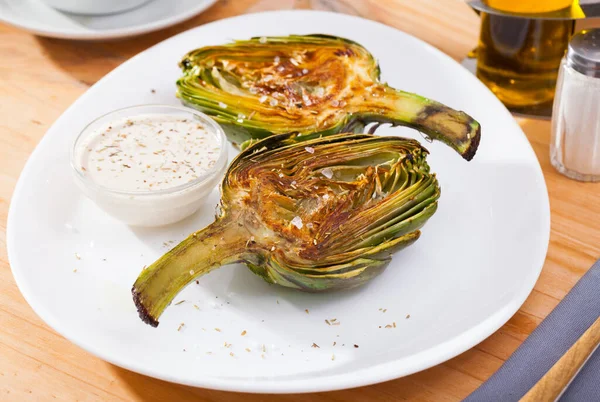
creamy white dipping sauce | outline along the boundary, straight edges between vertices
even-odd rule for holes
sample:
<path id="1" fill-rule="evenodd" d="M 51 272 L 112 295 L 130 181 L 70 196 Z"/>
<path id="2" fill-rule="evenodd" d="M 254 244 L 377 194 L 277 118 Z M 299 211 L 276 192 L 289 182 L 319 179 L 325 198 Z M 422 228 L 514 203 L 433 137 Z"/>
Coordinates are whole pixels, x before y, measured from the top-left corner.
<path id="1" fill-rule="evenodd" d="M 80 168 L 89 179 L 101 186 L 119 191 L 134 192 L 149 192 L 171 188 L 190 182 L 204 175 L 214 167 L 221 155 L 221 139 L 200 122 L 192 118 L 166 114 L 144 114 L 107 122 L 95 129 L 75 150 Z"/>
<path id="2" fill-rule="evenodd" d="M 110 215 L 124 223 L 135 226 L 162 226 L 182 220 L 198 210 L 218 186 L 227 168 L 228 157 L 227 142 L 223 129 L 207 115 L 189 108 L 166 105 L 139 105 L 116 110 L 99 117 L 86 126 L 75 140 L 71 149 L 71 161 L 75 182 L 89 199 Z"/>

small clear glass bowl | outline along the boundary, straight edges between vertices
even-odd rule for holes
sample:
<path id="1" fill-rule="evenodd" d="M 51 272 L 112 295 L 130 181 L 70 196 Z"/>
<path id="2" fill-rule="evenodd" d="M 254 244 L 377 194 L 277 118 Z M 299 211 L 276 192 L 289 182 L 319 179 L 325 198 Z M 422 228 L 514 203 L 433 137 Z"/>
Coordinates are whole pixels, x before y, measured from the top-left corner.
<path id="1" fill-rule="evenodd" d="M 198 210 L 207 197 L 220 182 L 227 167 L 228 158 L 227 151 L 227 142 L 223 129 L 211 118 L 203 113 L 189 108 L 165 105 L 142 105 L 119 109 L 99 117 L 86 126 L 74 141 L 70 157 L 75 180 L 84 194 L 110 215 L 131 226 L 151 227 L 167 225 L 181 220 L 191 215 Z M 197 120 L 204 125 L 208 133 L 217 136 L 220 144 L 220 154 L 214 166 L 197 178 L 190 182 L 169 188 L 152 191 L 122 191 L 101 185 L 91 179 L 82 169 L 79 161 L 81 145 L 99 128 L 110 122 L 121 119 L 150 114 L 171 115 Z"/>

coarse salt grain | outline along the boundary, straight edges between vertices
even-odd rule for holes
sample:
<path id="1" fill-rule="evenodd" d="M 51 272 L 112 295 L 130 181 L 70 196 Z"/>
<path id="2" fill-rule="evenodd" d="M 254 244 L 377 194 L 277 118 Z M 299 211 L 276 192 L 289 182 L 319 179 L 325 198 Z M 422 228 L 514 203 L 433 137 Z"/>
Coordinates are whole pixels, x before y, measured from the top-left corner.
<path id="1" fill-rule="evenodd" d="M 305 149 L 308 153 L 313 154 L 314 154 L 315 151 L 314 148 L 310 147 L 305 147 Z"/>
<path id="2" fill-rule="evenodd" d="M 329 179 L 331 179 L 333 176 L 333 172 L 331 168 L 326 168 L 322 170 L 323 177 L 324 176 Z"/>
<path id="3" fill-rule="evenodd" d="M 290 223 L 299 229 L 302 229 L 303 225 L 303 223 L 301 217 L 297 216 L 295 216 L 291 221 Z"/>

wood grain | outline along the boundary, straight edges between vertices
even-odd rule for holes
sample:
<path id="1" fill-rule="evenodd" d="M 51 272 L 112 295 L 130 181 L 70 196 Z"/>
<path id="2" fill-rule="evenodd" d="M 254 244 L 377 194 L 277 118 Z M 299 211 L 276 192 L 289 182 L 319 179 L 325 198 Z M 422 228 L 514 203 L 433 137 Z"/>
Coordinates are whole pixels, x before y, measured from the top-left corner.
<path id="1" fill-rule="evenodd" d="M 403 30 L 426 41 L 459 60 L 477 43 L 478 17 L 459 0 L 221 0 L 203 14 L 174 27 L 135 38 L 106 42 L 78 42 L 37 37 L 0 23 L 0 244 L 0 388 L 0 400 L 18 401 L 45 400 L 88 401 L 109 400 L 280 401 L 387 401 L 404 400 L 427 401 L 459 401 L 474 390 L 499 367 L 565 295 L 600 255 L 600 184 L 585 184 L 572 181 L 558 174 L 550 165 L 548 156 L 549 122 L 519 119 L 541 163 L 547 182 L 551 201 L 552 227 L 549 252 L 543 271 L 535 289 L 520 310 L 501 329 L 472 349 L 445 363 L 415 375 L 377 385 L 350 390 L 301 396 L 297 395 L 273 396 L 237 394 L 192 388 L 164 382 L 121 369 L 102 361 L 73 345 L 45 325 L 33 312 L 16 288 L 7 260 L 5 228 L 9 201 L 20 172 L 30 154 L 45 132 L 66 108 L 92 84 L 121 63 L 141 51 L 175 34 L 198 25 L 230 16 L 273 9 L 296 8 L 327 10 L 363 16 Z"/>

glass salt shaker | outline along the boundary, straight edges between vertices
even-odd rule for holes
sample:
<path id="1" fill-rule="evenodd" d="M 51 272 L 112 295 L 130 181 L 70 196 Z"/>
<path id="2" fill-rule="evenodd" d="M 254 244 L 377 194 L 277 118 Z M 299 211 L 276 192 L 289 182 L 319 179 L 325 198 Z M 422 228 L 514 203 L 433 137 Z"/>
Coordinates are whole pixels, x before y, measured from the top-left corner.
<path id="1" fill-rule="evenodd" d="M 550 156 L 552 165 L 561 173 L 570 178 L 582 181 L 600 181 L 600 29 L 583 30 L 572 37 L 566 54 L 561 63 L 553 108 L 552 135 L 550 146 Z"/>

